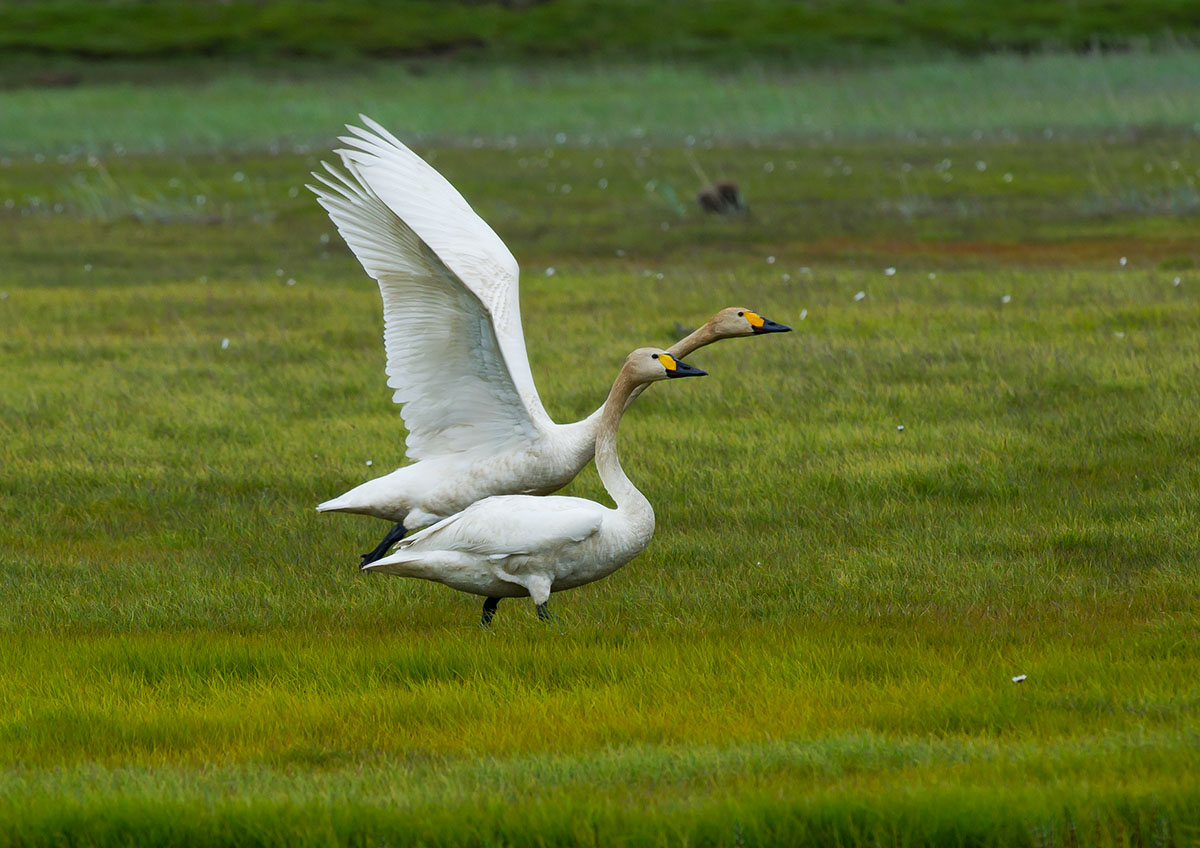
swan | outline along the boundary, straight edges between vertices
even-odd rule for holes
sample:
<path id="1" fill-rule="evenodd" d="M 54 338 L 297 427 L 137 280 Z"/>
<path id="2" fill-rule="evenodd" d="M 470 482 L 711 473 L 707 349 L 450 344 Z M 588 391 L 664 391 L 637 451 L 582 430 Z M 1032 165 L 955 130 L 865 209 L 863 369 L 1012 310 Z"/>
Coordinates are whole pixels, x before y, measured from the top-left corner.
<path id="1" fill-rule="evenodd" d="M 321 186 L 308 185 L 366 271 L 379 285 L 383 302 L 386 373 L 408 431 L 406 453 L 412 463 L 317 505 L 317 511 L 366 514 L 396 523 L 376 548 L 361 557 L 364 565 L 379 559 L 410 530 L 433 524 L 488 496 L 502 494 L 549 494 L 567 485 L 592 458 L 601 409 L 581 421 L 558 425 L 547 415 L 533 382 L 520 320 L 517 263 L 511 252 L 446 179 L 376 122 L 360 114 L 367 129 L 347 125 L 352 135 L 340 138 L 347 148 L 336 150 L 348 174 L 322 162 L 327 173 L 313 173 Z M 678 359 L 718 339 L 790 331 L 747 308 L 726 308 L 666 351 Z"/>
<path id="2" fill-rule="evenodd" d="M 497 495 L 475 502 L 467 508 L 399 542 L 394 553 L 363 566 L 363 570 L 436 581 L 461 591 L 486 597 L 480 622 L 488 627 L 501 597 L 530 596 L 541 619 L 547 618 L 549 594 L 603 579 L 637 556 L 653 536 L 655 520 L 651 504 L 622 471 L 617 452 L 617 432 L 621 418 L 636 389 L 655 381 L 707 374 L 657 348 L 639 348 L 627 357 L 602 408 L 595 440 L 595 460 L 602 483 L 617 506 L 613 509 L 583 498 L 561 496 Z"/>

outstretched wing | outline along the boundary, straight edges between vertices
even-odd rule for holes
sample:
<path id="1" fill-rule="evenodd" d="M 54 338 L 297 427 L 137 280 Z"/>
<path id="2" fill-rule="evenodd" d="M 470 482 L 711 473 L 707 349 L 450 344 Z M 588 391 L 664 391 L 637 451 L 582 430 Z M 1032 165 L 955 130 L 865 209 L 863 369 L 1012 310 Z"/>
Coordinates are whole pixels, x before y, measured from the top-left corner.
<path id="1" fill-rule="evenodd" d="M 534 416 L 544 415 L 528 362 L 519 308 L 518 263 L 496 233 L 476 214 L 459 192 L 438 172 L 377 123 L 363 114 L 359 117 L 369 129 L 346 125 L 353 135 L 340 138 L 347 148 L 336 151 L 361 177 L 375 193 L 440 259 L 479 300 L 491 317 L 500 347 L 507 360 L 512 379 Z"/>
<path id="2" fill-rule="evenodd" d="M 538 429 L 515 383 L 487 306 L 413 229 L 384 203 L 352 165 L 348 176 L 325 164 L 328 174 L 313 173 L 324 187 L 310 187 L 368 274 L 378 282 L 383 300 L 386 372 L 407 428 L 407 455 L 414 460 L 481 449 L 494 452 L 534 439 Z"/>
<path id="3" fill-rule="evenodd" d="M 607 509 L 599 504 L 585 499 L 560 496 L 539 497 L 515 495 L 489 497 L 401 541 L 396 551 L 455 551 L 499 558 L 552 551 L 570 543 L 582 541 L 599 530 Z"/>

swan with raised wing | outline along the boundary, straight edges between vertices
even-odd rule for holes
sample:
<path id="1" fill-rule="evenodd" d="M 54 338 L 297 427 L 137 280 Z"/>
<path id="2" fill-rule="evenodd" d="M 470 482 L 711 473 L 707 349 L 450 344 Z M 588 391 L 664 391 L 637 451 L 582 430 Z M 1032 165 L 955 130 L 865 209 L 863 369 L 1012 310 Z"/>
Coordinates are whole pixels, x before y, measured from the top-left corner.
<path id="1" fill-rule="evenodd" d="M 617 431 L 623 413 L 637 388 L 655 381 L 706 374 L 657 348 L 640 348 L 628 356 L 603 406 L 595 440 L 595 459 L 601 481 L 617 506 L 611 509 L 588 499 L 560 496 L 501 495 L 489 497 L 399 542 L 394 553 L 362 567 L 366 570 L 436 581 L 455 589 L 485 597 L 481 622 L 489 626 L 500 598 L 529 596 L 535 604 L 539 618 L 547 618 L 549 594 L 603 579 L 637 556 L 649 544 L 656 522 L 651 504 L 624 473 L 617 454 Z"/>
<path id="2" fill-rule="evenodd" d="M 387 376 L 408 431 L 405 450 L 412 463 L 318 505 L 317 510 L 367 514 L 397 523 L 374 550 L 362 557 L 364 566 L 378 559 L 410 530 L 437 522 L 486 497 L 501 494 L 549 494 L 569 483 L 593 456 L 601 409 L 579 422 L 558 425 L 547 415 L 533 382 L 520 320 L 517 260 L 450 182 L 377 123 L 360 115 L 369 130 L 352 126 L 339 153 L 348 175 L 326 164 L 327 174 L 315 173 L 322 186 L 310 187 L 369 276 L 377 281 L 382 295 Z M 728 308 L 666 351 L 678 359 L 718 339 L 789 331 L 747 308 Z"/>

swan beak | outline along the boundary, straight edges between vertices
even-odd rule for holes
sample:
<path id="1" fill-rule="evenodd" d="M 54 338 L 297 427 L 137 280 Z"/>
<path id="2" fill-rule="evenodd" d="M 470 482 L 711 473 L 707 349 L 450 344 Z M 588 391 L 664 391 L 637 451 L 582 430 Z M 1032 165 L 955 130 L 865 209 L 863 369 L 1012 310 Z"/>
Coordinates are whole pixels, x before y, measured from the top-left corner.
<path id="1" fill-rule="evenodd" d="M 791 327 L 764 318 L 760 318 L 761 324 L 752 323 L 753 330 L 754 334 L 759 334 L 783 332 L 788 332 L 793 331 Z"/>
<path id="2" fill-rule="evenodd" d="M 667 370 L 667 377 L 670 378 L 699 376 L 706 376 L 708 372 L 695 367 L 677 359 L 671 358 L 670 364 L 664 361 L 664 366 Z"/>

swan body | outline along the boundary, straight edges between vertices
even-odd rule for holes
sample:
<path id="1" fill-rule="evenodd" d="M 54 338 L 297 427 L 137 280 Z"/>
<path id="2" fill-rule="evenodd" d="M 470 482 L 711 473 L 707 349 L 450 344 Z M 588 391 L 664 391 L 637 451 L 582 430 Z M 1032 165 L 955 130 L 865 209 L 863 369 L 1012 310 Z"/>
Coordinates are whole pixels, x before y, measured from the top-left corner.
<path id="1" fill-rule="evenodd" d="M 499 598 L 530 596 L 544 617 L 549 594 L 605 578 L 638 555 L 650 541 L 655 527 L 653 507 L 623 472 L 617 455 L 616 436 L 621 417 L 635 389 L 657 380 L 705 374 L 661 350 L 643 347 L 629 355 L 602 409 L 595 445 L 597 466 L 602 482 L 617 506 L 613 509 L 586 499 L 558 496 L 501 495 L 488 497 L 399 542 L 394 553 L 362 567 L 367 570 L 435 581 L 461 591 L 488 597 L 482 622 L 489 623 Z"/>
<path id="2" fill-rule="evenodd" d="M 326 165 L 327 174 L 314 173 L 322 186 L 309 186 L 369 275 L 378 282 L 383 302 L 388 381 L 407 427 L 406 454 L 414 462 L 318 505 L 318 511 L 369 514 L 398 524 L 364 561 L 376 559 L 409 530 L 433 524 L 489 496 L 507 494 L 547 495 L 568 484 L 593 457 L 601 410 L 576 423 L 558 424 L 547 415 L 533 382 L 520 321 L 517 262 L 499 238 L 446 179 L 373 120 L 360 116 L 369 129 L 351 126 L 339 154 L 348 174 Z M 745 308 L 728 308 L 666 351 L 678 359 L 718 339 L 790 330 Z"/>

